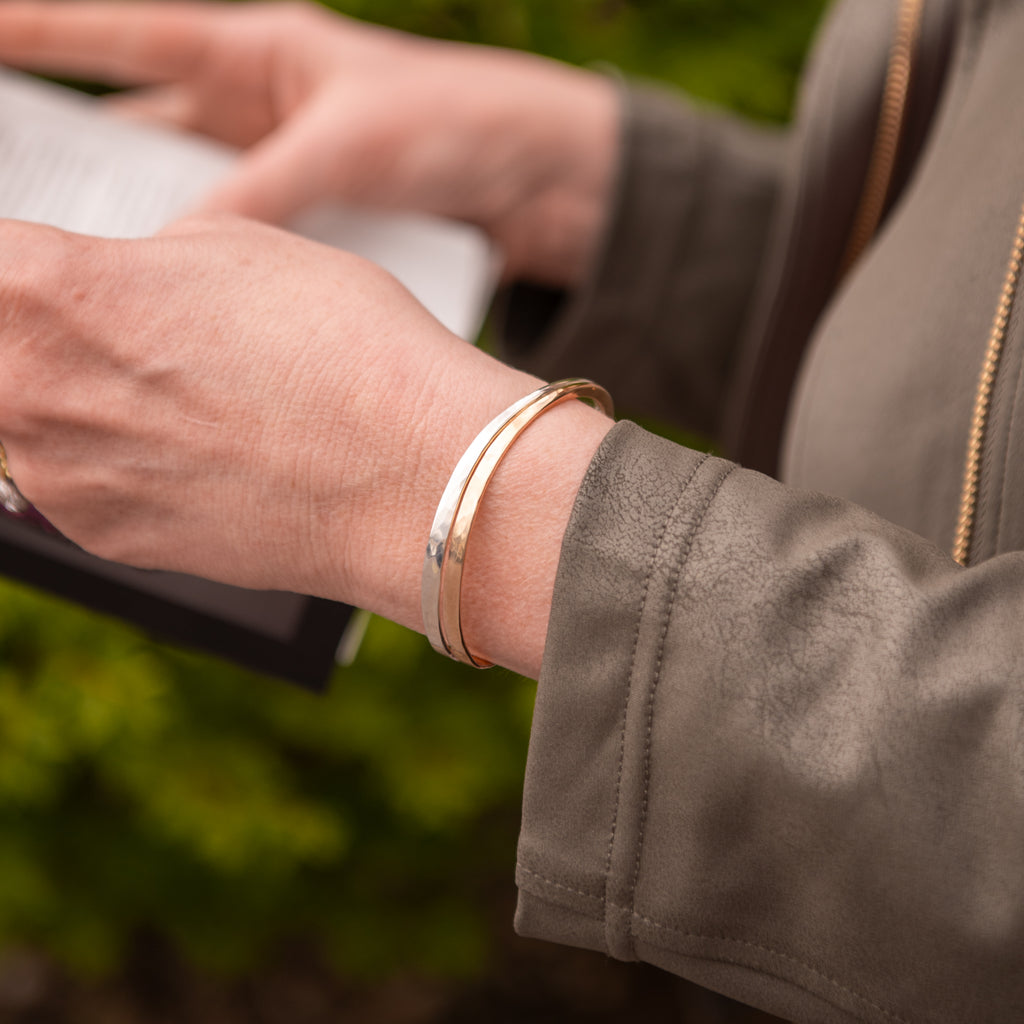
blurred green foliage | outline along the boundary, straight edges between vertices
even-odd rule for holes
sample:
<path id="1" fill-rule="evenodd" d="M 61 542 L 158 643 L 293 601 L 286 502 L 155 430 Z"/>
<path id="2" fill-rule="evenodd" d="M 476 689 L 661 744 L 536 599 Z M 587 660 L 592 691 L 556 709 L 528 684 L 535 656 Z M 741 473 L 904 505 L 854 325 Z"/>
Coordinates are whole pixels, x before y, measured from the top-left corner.
<path id="1" fill-rule="evenodd" d="M 349 14 L 424 34 L 529 50 L 580 64 L 612 64 L 628 75 L 655 78 L 681 86 L 694 95 L 758 118 L 781 121 L 789 112 L 793 91 L 809 38 L 823 11 L 824 0 L 782 0 L 773 4 L 758 0 L 485 0 L 341 0 L 328 5 Z"/>
<path id="2" fill-rule="evenodd" d="M 484 676 L 444 662 L 418 637 L 384 622 L 373 622 L 355 667 L 339 673 L 328 697 L 317 698 L 200 657 L 164 649 L 130 630 L 8 583 L 0 586 L 0 947 L 35 944 L 83 973 L 108 971 L 139 925 L 157 926 L 200 964 L 226 969 L 244 968 L 291 933 L 314 937 L 349 976 L 371 976 L 409 969 L 448 974 L 476 971 L 487 953 L 483 899 L 495 876 L 509 883 L 534 685 L 497 671 Z M 493 0 L 345 0 L 345 12 L 425 34 L 522 47 L 572 61 L 612 63 L 627 74 L 660 77 L 757 117 L 781 119 L 789 108 L 798 67 L 823 0 Z"/>
<path id="3" fill-rule="evenodd" d="M 0 946 L 29 942 L 46 948 L 79 971 L 102 972 L 117 964 L 123 944 L 138 924 L 151 923 L 168 932 L 192 958 L 210 967 L 241 968 L 287 933 L 316 934 L 350 974 L 373 974 L 399 966 L 446 972 L 474 969 L 485 947 L 474 907 L 497 861 L 510 868 L 512 851 L 490 843 L 488 822 L 500 822 L 506 843 L 519 791 L 532 699 L 531 684 L 500 673 L 486 678 L 440 661 L 417 635 L 378 620 L 369 631 L 356 665 L 340 674 L 325 699 L 191 655 L 162 649 L 132 631 L 8 584 L 0 596 Z"/>

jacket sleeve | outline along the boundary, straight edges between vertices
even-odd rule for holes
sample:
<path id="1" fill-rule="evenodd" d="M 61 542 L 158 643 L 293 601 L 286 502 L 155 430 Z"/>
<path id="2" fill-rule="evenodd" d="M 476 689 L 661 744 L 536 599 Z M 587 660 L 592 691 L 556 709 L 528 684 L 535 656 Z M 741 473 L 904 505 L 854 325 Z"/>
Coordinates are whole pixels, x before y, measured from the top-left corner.
<path id="1" fill-rule="evenodd" d="M 617 402 L 625 410 L 710 434 L 718 421 L 733 355 L 754 289 L 784 169 L 785 137 L 781 131 L 755 127 L 725 115 L 702 111 L 679 96 L 646 88 L 626 87 L 623 93 L 623 134 L 616 192 L 597 258 L 588 279 L 570 295 L 520 283 L 512 287 L 498 301 L 494 320 L 508 360 L 546 379 L 586 374 L 602 382 L 614 382 Z"/>
<path id="2" fill-rule="evenodd" d="M 954 1022 L 1024 1020 L 1024 553 L 1003 555 L 966 570 L 925 541 L 843 501 L 784 487 L 770 478 L 682 448 L 623 422 L 610 432 L 583 484 L 564 543 L 531 740 L 519 854 L 517 927 L 522 933 L 655 964 L 791 1020 L 823 1022 Z"/>

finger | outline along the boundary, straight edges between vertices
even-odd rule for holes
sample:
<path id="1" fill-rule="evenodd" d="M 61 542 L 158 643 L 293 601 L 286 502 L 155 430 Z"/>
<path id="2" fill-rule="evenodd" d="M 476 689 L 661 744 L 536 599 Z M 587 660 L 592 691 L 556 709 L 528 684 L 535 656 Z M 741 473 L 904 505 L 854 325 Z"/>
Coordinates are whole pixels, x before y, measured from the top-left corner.
<path id="1" fill-rule="evenodd" d="M 184 87 L 169 85 L 112 94 L 101 98 L 105 108 L 120 118 L 154 124 L 164 125 L 189 131 L 199 131 L 201 116 L 194 91 Z"/>
<path id="2" fill-rule="evenodd" d="M 329 126 L 321 123 L 323 119 L 316 111 L 310 111 L 283 124 L 243 156 L 232 173 L 209 193 L 195 212 L 227 212 L 280 225 L 309 205 L 337 192 L 336 182 L 332 181 L 330 161 L 324 159 L 324 144 Z"/>
<path id="3" fill-rule="evenodd" d="M 168 81 L 185 77 L 201 63 L 220 8 L 210 4 L 163 2 L 157 3 L 91 2 L 79 0 L 6 0 L 0 4 L 0 61 L 35 70 L 97 78 L 116 83 L 138 83 Z"/>

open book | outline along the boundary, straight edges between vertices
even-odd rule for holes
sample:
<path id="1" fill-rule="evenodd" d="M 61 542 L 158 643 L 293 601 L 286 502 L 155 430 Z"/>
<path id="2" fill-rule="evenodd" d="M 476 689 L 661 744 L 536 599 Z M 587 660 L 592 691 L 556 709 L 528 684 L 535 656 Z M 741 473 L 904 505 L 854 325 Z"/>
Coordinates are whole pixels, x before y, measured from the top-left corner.
<path id="1" fill-rule="evenodd" d="M 40 222 L 78 232 L 111 237 L 144 237 L 190 209 L 238 158 L 231 150 L 205 140 L 112 117 L 89 97 L 0 68 L 0 217 Z M 127 619 L 169 639 L 209 650 L 263 671 L 317 687 L 325 682 L 353 611 L 345 606 L 290 593 L 245 590 L 178 574 L 134 570 L 97 559 L 35 525 L 32 519 L 0 511 L 0 573 L 38 585 L 87 605 Z M 470 340 L 477 334 L 495 282 L 495 258 L 485 238 L 476 229 L 423 216 L 387 214 L 329 205 L 305 212 L 292 227 L 301 233 L 362 255 L 389 269 L 448 329 Z"/>

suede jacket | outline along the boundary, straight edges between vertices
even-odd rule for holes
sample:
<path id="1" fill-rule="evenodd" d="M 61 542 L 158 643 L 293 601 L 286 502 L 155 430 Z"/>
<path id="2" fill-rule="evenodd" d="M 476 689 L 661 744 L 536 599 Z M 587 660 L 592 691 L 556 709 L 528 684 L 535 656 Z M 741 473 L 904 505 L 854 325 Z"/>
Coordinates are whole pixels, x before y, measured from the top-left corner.
<path id="1" fill-rule="evenodd" d="M 516 287 L 502 312 L 510 357 L 545 377 L 588 374 L 610 387 L 622 407 L 715 434 L 735 463 L 678 446 L 625 421 L 612 430 L 588 471 L 564 540 L 531 740 L 519 854 L 519 931 L 652 963 L 784 1017 L 813 1022 L 1012 1022 L 1024 1020 L 1024 320 L 1017 300 L 1024 194 L 1024 1 L 923 0 L 897 157 L 880 230 L 848 274 L 843 261 L 874 151 L 896 27 L 908 0 L 843 0 L 833 11 L 810 60 L 794 127 L 784 134 L 753 128 L 657 92 L 630 90 L 617 197 L 591 279 L 572 296 Z M 972 495 L 967 565 L 951 557 L 966 482 Z M 978 425 L 979 380 L 988 350 L 987 396 Z M 973 423 L 976 459 L 972 477 L 966 458 Z"/>

